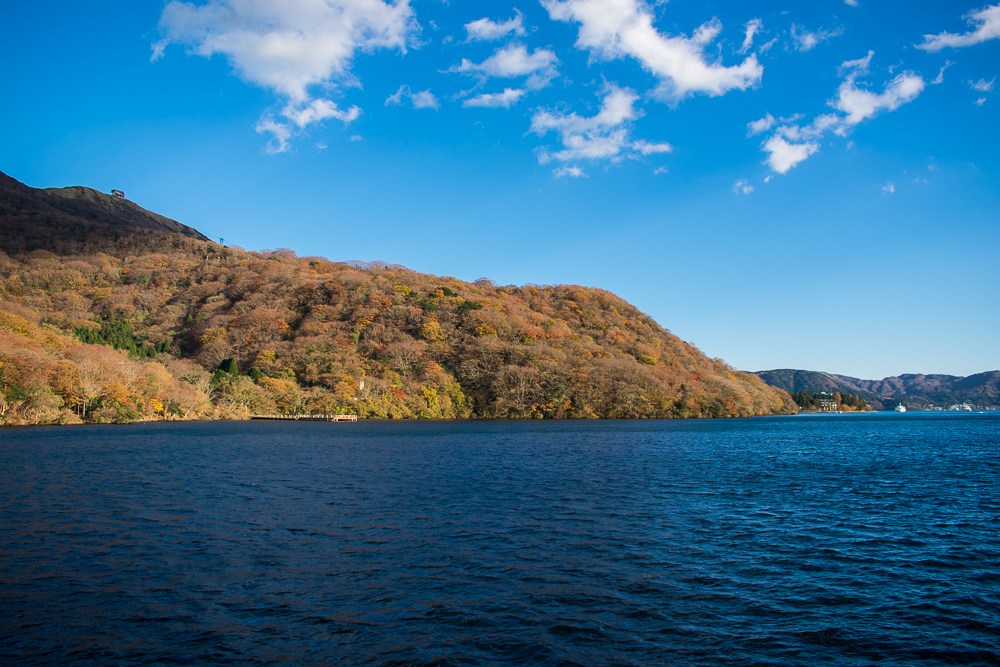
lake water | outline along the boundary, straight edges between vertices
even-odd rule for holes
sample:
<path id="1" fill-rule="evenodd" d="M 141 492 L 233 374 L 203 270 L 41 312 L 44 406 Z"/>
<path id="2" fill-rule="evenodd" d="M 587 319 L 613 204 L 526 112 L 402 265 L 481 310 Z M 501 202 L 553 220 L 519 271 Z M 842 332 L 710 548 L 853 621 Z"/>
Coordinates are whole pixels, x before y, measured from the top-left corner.
<path id="1" fill-rule="evenodd" d="M 597 422 L 329 423 L 250 422 L 13 429 L 0 430 L 0 661 L 10 664 L 581 665 L 1000 665 L 1000 415 L 911 413 L 734 420 Z"/>

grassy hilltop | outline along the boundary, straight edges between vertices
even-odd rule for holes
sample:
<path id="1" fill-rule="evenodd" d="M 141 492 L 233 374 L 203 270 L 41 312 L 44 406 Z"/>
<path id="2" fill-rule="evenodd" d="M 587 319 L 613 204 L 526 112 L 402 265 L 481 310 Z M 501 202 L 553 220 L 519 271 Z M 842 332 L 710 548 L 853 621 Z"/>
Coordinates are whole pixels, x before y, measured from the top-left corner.
<path id="1" fill-rule="evenodd" d="M 574 286 L 499 286 L 484 278 L 470 283 L 382 263 L 338 262 L 316 257 L 299 257 L 287 250 L 251 252 L 210 243 L 196 230 L 89 189 L 36 190 L 0 174 L 0 416 L 4 424 L 67 421 L 127 421 L 142 418 L 241 418 L 253 413 L 355 413 L 368 418 L 546 418 L 731 417 L 795 412 L 789 394 L 702 354 L 623 300 L 604 290 Z"/>

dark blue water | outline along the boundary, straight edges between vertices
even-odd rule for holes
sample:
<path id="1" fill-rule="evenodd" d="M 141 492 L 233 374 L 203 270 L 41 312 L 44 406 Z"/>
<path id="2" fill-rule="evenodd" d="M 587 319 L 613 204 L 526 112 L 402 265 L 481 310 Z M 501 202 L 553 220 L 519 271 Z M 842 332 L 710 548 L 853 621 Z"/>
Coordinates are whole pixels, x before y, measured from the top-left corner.
<path id="1" fill-rule="evenodd" d="M 0 661 L 11 664 L 590 665 L 1000 665 L 1000 416 L 905 414 L 698 421 L 469 423 L 197 423 L 0 430 Z"/>

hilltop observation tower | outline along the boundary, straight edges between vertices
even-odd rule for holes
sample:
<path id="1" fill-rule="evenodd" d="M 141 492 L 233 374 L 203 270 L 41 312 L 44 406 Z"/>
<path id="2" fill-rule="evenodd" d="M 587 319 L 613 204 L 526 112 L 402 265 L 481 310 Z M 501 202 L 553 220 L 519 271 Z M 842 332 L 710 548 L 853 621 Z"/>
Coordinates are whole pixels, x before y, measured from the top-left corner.
<path id="1" fill-rule="evenodd" d="M 125 194 L 123 191 L 116 189 L 111 190 L 111 196 L 116 199 L 125 201 Z"/>

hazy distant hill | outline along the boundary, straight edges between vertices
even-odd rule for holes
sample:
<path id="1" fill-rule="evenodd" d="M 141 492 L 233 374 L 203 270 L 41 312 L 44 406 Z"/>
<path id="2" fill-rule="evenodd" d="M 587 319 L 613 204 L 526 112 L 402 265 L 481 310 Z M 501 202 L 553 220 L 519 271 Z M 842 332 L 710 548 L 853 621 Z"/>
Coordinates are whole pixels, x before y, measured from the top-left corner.
<path id="1" fill-rule="evenodd" d="M 790 369 L 779 369 L 756 372 L 769 385 L 794 393 L 802 391 L 857 394 L 870 403 L 882 400 L 883 405 L 890 407 L 900 401 L 909 407 L 944 406 L 965 402 L 981 406 L 1000 405 L 1000 371 L 991 371 L 964 377 L 945 375 L 908 374 L 876 380 L 866 380 L 828 373 Z"/>
<path id="2" fill-rule="evenodd" d="M 788 394 L 705 355 L 620 298 L 604 290 L 570 285 L 499 286 L 485 278 L 471 283 L 378 262 L 337 262 L 318 257 L 302 258 L 287 250 L 249 252 L 212 243 L 197 231 L 86 187 L 38 191 L 0 174 L 0 423 L 67 420 L 125 421 L 149 416 L 245 416 L 250 413 L 352 413 L 375 418 L 719 417 L 793 413 L 798 409 Z"/>

